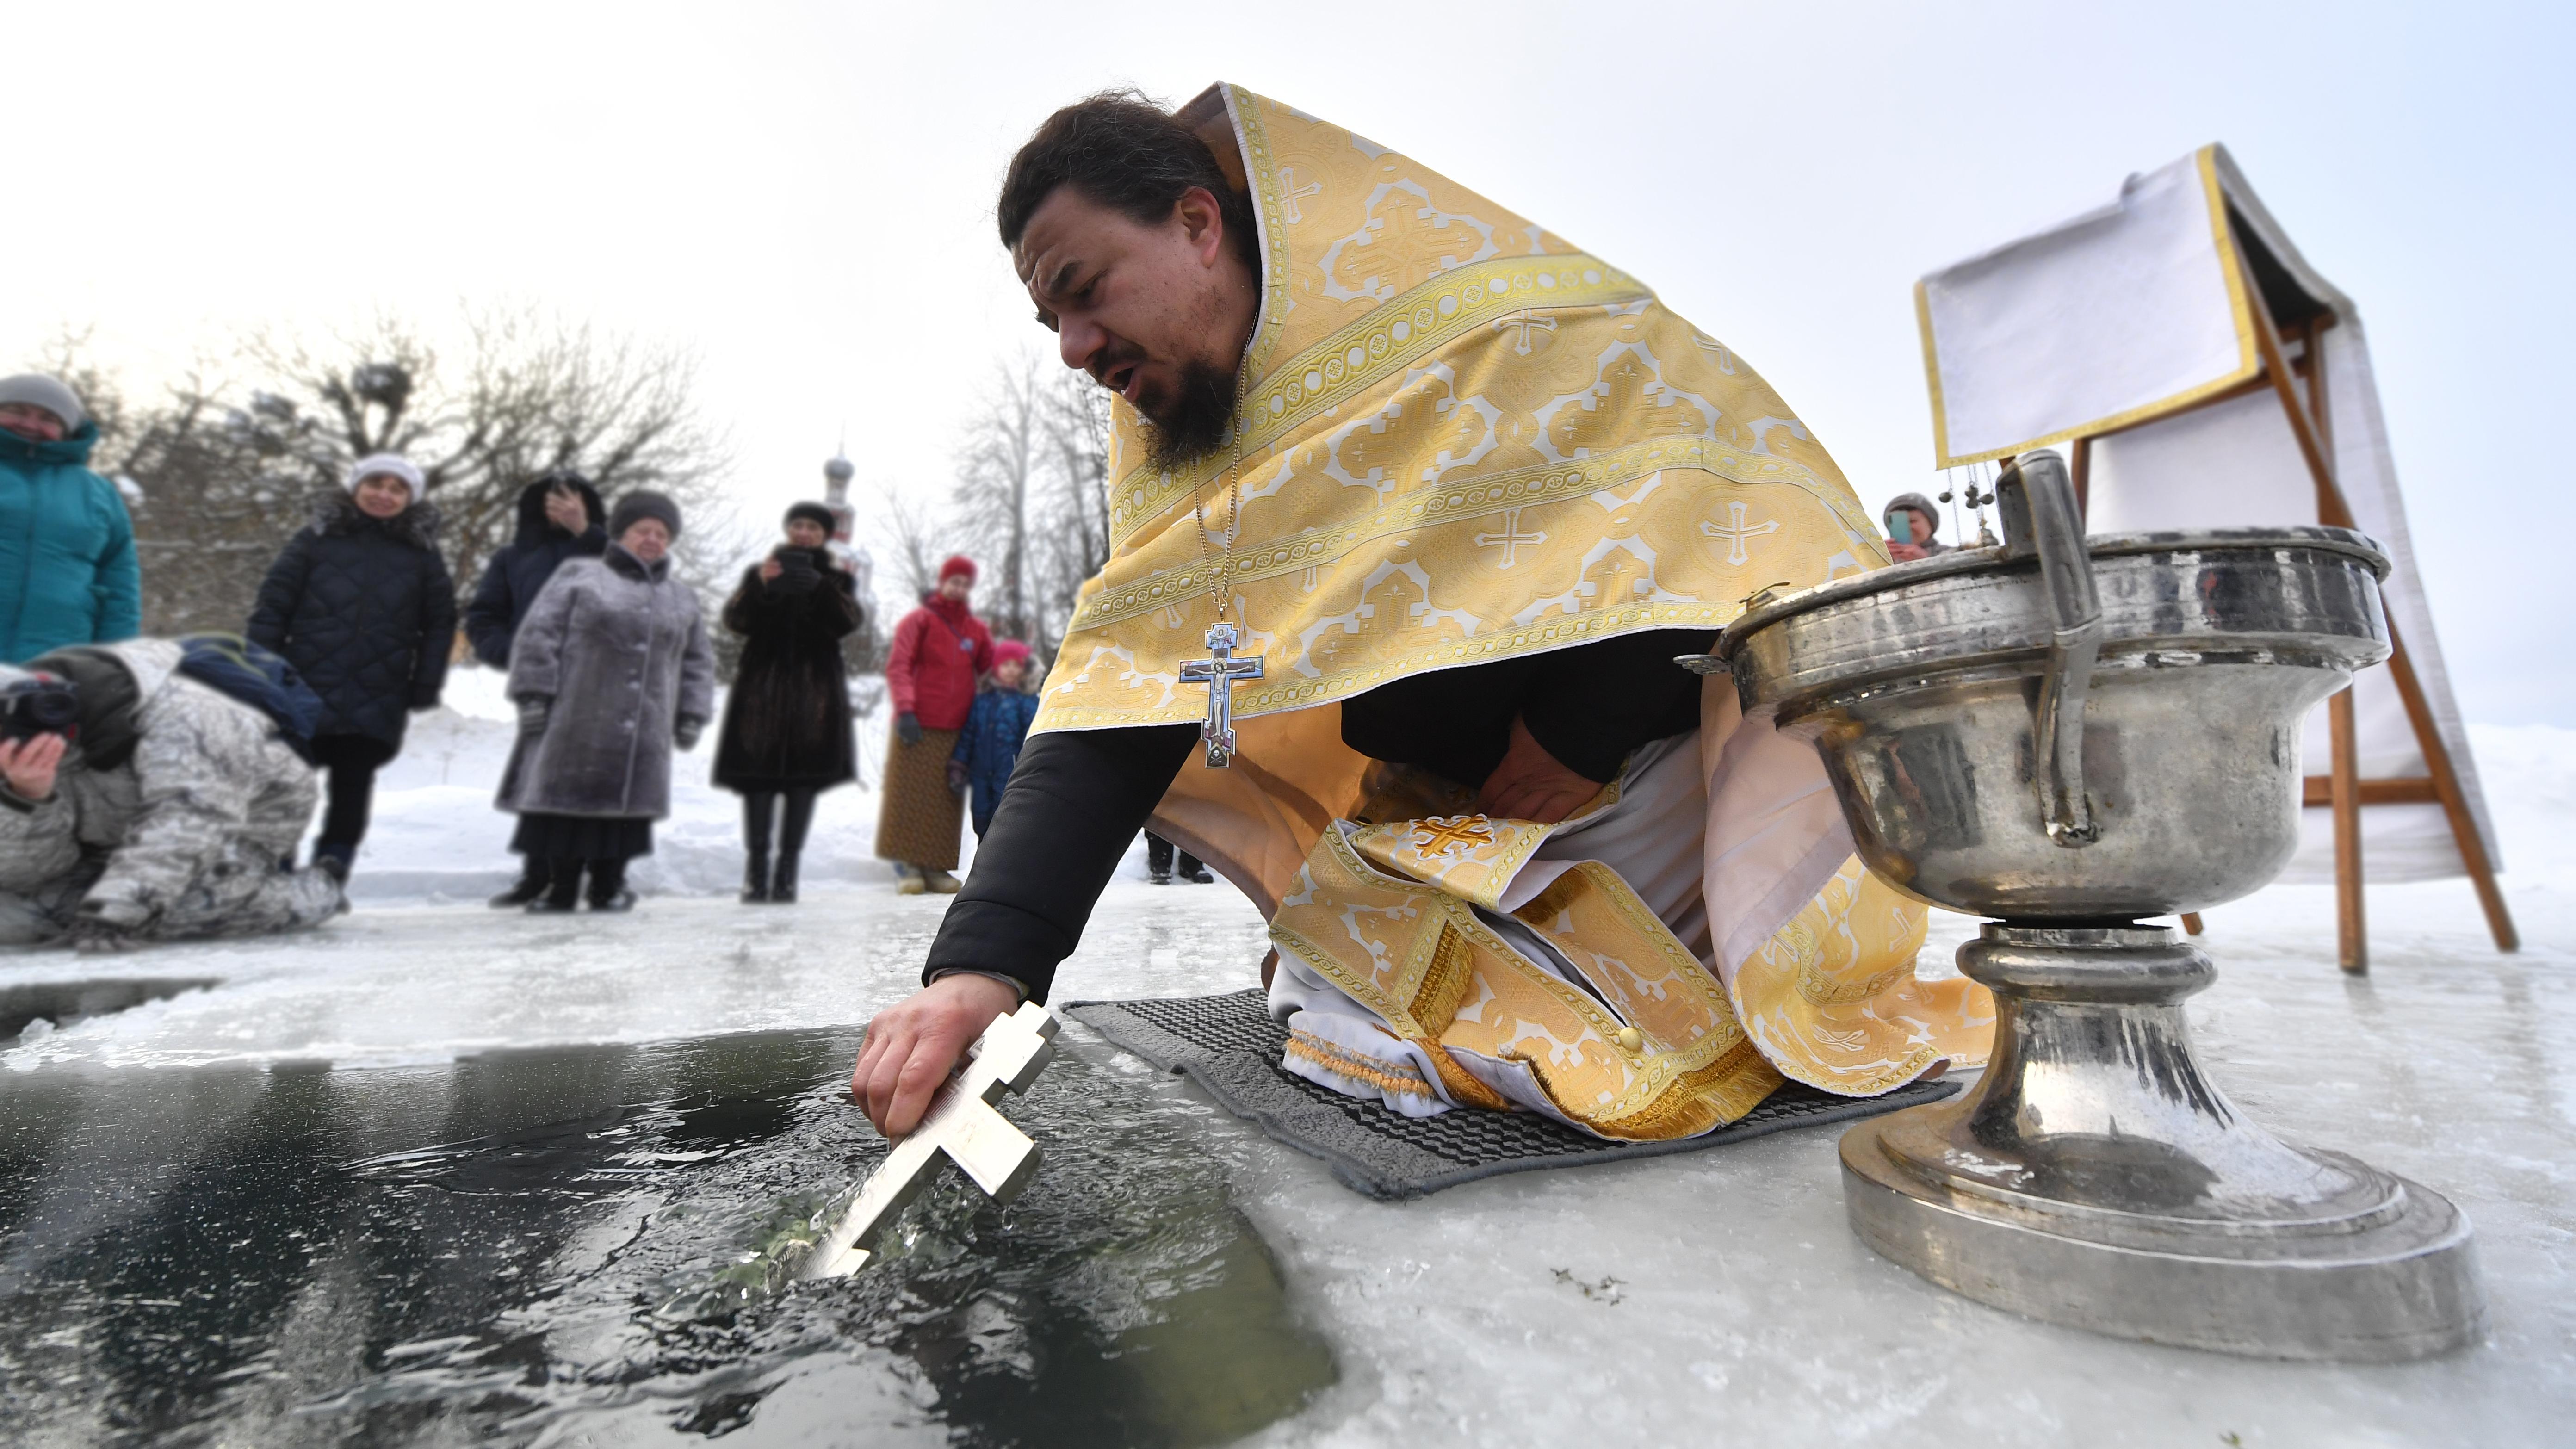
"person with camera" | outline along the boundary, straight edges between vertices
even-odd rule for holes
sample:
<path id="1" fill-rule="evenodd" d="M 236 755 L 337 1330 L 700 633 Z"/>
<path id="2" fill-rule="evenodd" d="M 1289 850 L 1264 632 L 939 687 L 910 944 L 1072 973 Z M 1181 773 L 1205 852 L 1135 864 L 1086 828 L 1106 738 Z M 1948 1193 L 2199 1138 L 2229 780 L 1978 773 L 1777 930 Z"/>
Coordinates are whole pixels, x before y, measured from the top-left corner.
<path id="1" fill-rule="evenodd" d="M 329 769 L 328 805 L 312 861 L 345 882 L 367 828 L 376 772 L 400 751 L 409 713 L 433 709 L 439 700 L 455 632 L 455 591 L 434 539 L 440 519 L 418 467 L 396 454 L 377 454 L 351 466 L 341 489 L 318 498 L 312 523 L 289 540 L 261 585 L 245 637 L 285 658 L 322 700 L 311 749 L 315 764 Z"/>
<path id="2" fill-rule="evenodd" d="M 178 640 L 139 638 L 114 644 L 63 648 L 21 666 L 0 666 L 0 943 L 25 944 L 68 939 L 82 951 L 118 950 L 146 941 L 271 933 L 316 925 L 345 908 L 339 880 L 323 869 L 292 869 L 292 856 L 317 804 L 314 776 L 275 714 L 199 677 Z"/>
<path id="3" fill-rule="evenodd" d="M 784 542 L 746 571 L 722 612 L 722 624 L 745 641 L 717 744 L 711 782 L 743 795 L 746 860 L 742 902 L 788 904 L 797 900 L 800 857 L 820 792 L 855 779 L 855 749 L 842 640 L 863 626 L 856 580 L 827 550 L 835 520 L 825 504 L 801 501 L 787 510 Z M 776 852 L 772 857 L 772 821 L 777 827 Z"/>

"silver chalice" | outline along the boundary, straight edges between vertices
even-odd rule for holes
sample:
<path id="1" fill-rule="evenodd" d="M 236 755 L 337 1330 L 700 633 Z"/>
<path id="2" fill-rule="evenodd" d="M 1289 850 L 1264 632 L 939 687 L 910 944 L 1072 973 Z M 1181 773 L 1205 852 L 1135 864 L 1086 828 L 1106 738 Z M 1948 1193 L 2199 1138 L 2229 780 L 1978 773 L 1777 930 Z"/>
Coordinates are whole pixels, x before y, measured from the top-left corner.
<path id="1" fill-rule="evenodd" d="M 1840 1141 L 1848 1219 L 1875 1251 L 1958 1293 L 2030 1316 L 2115 1335 L 2252 1356 L 2395 1361 L 2446 1351 L 2479 1336 L 2484 1314 L 2467 1219 L 2440 1194 L 2337 1152 L 2290 1145 L 2247 1120 L 2196 1061 L 2181 1003 L 2216 976 L 2208 955 L 2147 918 L 2205 909 L 2259 889 L 2287 863 L 2299 839 L 2301 724 L 2309 708 L 2391 653 L 2378 588 L 2390 562 L 2364 535 L 2325 527 L 2084 536 L 2062 461 L 2045 451 L 2023 457 L 1998 483 L 2006 540 L 1754 602 L 1717 647 L 1748 712 L 1764 709 L 1820 751 L 1862 857 L 1885 880 L 1924 902 L 1992 918 L 1958 962 L 1997 997 L 1997 1049 L 1981 1080 L 1963 1097 L 1866 1121 Z"/>

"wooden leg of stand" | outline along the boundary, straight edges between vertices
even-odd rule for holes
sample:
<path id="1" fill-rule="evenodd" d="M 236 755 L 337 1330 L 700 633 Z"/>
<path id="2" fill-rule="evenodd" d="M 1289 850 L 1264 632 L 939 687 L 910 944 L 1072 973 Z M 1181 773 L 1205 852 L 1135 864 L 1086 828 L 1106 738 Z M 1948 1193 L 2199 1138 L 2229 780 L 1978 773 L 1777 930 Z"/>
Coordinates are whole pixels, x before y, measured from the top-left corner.
<path id="1" fill-rule="evenodd" d="M 2388 665 L 2432 776 L 2433 784 L 2499 952 L 2518 952 L 2518 933 L 2497 884 L 2492 865 L 2467 804 L 2448 751 L 2441 738 L 2424 691 L 2411 666 L 2402 638 L 2391 624 L 2393 652 Z"/>
<path id="2" fill-rule="evenodd" d="M 2187 935 L 2196 936 L 2204 934 L 2204 925 L 2202 917 L 2197 913 L 2183 913 L 2180 917 L 2182 928 Z"/>
<path id="3" fill-rule="evenodd" d="M 2331 798 L 2336 879 L 2339 965 L 2347 973 L 2366 974 L 2368 964 L 2359 786 L 2357 766 L 2357 730 L 2353 690 L 2349 686 L 2328 700 L 2331 749 Z"/>

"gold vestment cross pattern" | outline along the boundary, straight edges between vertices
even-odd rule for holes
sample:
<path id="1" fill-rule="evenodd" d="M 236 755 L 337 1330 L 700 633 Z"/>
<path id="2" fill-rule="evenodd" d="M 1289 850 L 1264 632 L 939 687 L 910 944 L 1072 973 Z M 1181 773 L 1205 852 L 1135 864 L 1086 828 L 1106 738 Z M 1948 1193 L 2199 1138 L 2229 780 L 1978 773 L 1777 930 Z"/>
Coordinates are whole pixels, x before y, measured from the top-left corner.
<path id="1" fill-rule="evenodd" d="M 1206 720 L 1203 725 L 1204 761 L 1207 768 L 1229 768 L 1237 746 L 1232 721 L 1231 689 L 1235 680 L 1261 679 L 1264 667 L 1261 658 L 1235 659 L 1231 651 L 1242 642 L 1235 625 L 1221 621 L 1210 626 L 1205 638 L 1212 658 L 1181 661 L 1179 680 L 1185 683 L 1205 683 L 1209 690 Z"/>
<path id="2" fill-rule="evenodd" d="M 1036 1172 L 1041 1150 L 992 1106 L 1006 1092 L 1025 1092 L 1053 1057 L 1059 1023 L 1044 1006 L 1031 1002 L 994 1021 L 976 1041 L 971 1059 L 940 1089 L 919 1125 L 899 1141 L 805 1261 L 802 1276 L 811 1279 L 844 1276 L 864 1265 L 878 1236 L 935 1175 L 939 1156 L 944 1153 L 997 1202 L 1009 1202 Z"/>
<path id="3" fill-rule="evenodd" d="M 1451 856 L 1462 846 L 1470 848 L 1492 844 L 1496 836 L 1486 817 L 1479 815 L 1462 815 L 1453 817 L 1431 817 L 1416 824 L 1411 843 L 1415 849 L 1427 855 Z"/>

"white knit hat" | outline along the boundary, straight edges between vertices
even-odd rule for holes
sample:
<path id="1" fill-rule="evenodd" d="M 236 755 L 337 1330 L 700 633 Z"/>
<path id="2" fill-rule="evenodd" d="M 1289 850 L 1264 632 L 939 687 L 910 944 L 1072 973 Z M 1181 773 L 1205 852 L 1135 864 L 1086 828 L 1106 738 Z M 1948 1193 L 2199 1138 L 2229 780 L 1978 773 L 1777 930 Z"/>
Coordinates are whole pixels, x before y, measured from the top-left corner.
<path id="1" fill-rule="evenodd" d="M 85 409 L 73 390 L 58 379 L 40 374 L 23 374 L 0 379 L 0 403 L 21 403 L 43 408 L 59 417 L 67 431 L 78 431 L 86 417 Z"/>
<path id="2" fill-rule="evenodd" d="M 417 466 L 398 454 L 380 453 L 360 459 L 351 466 L 343 483 L 344 489 L 353 493 L 360 482 L 371 476 L 380 475 L 395 476 L 407 485 L 412 505 L 421 502 L 425 493 L 425 478 Z"/>

